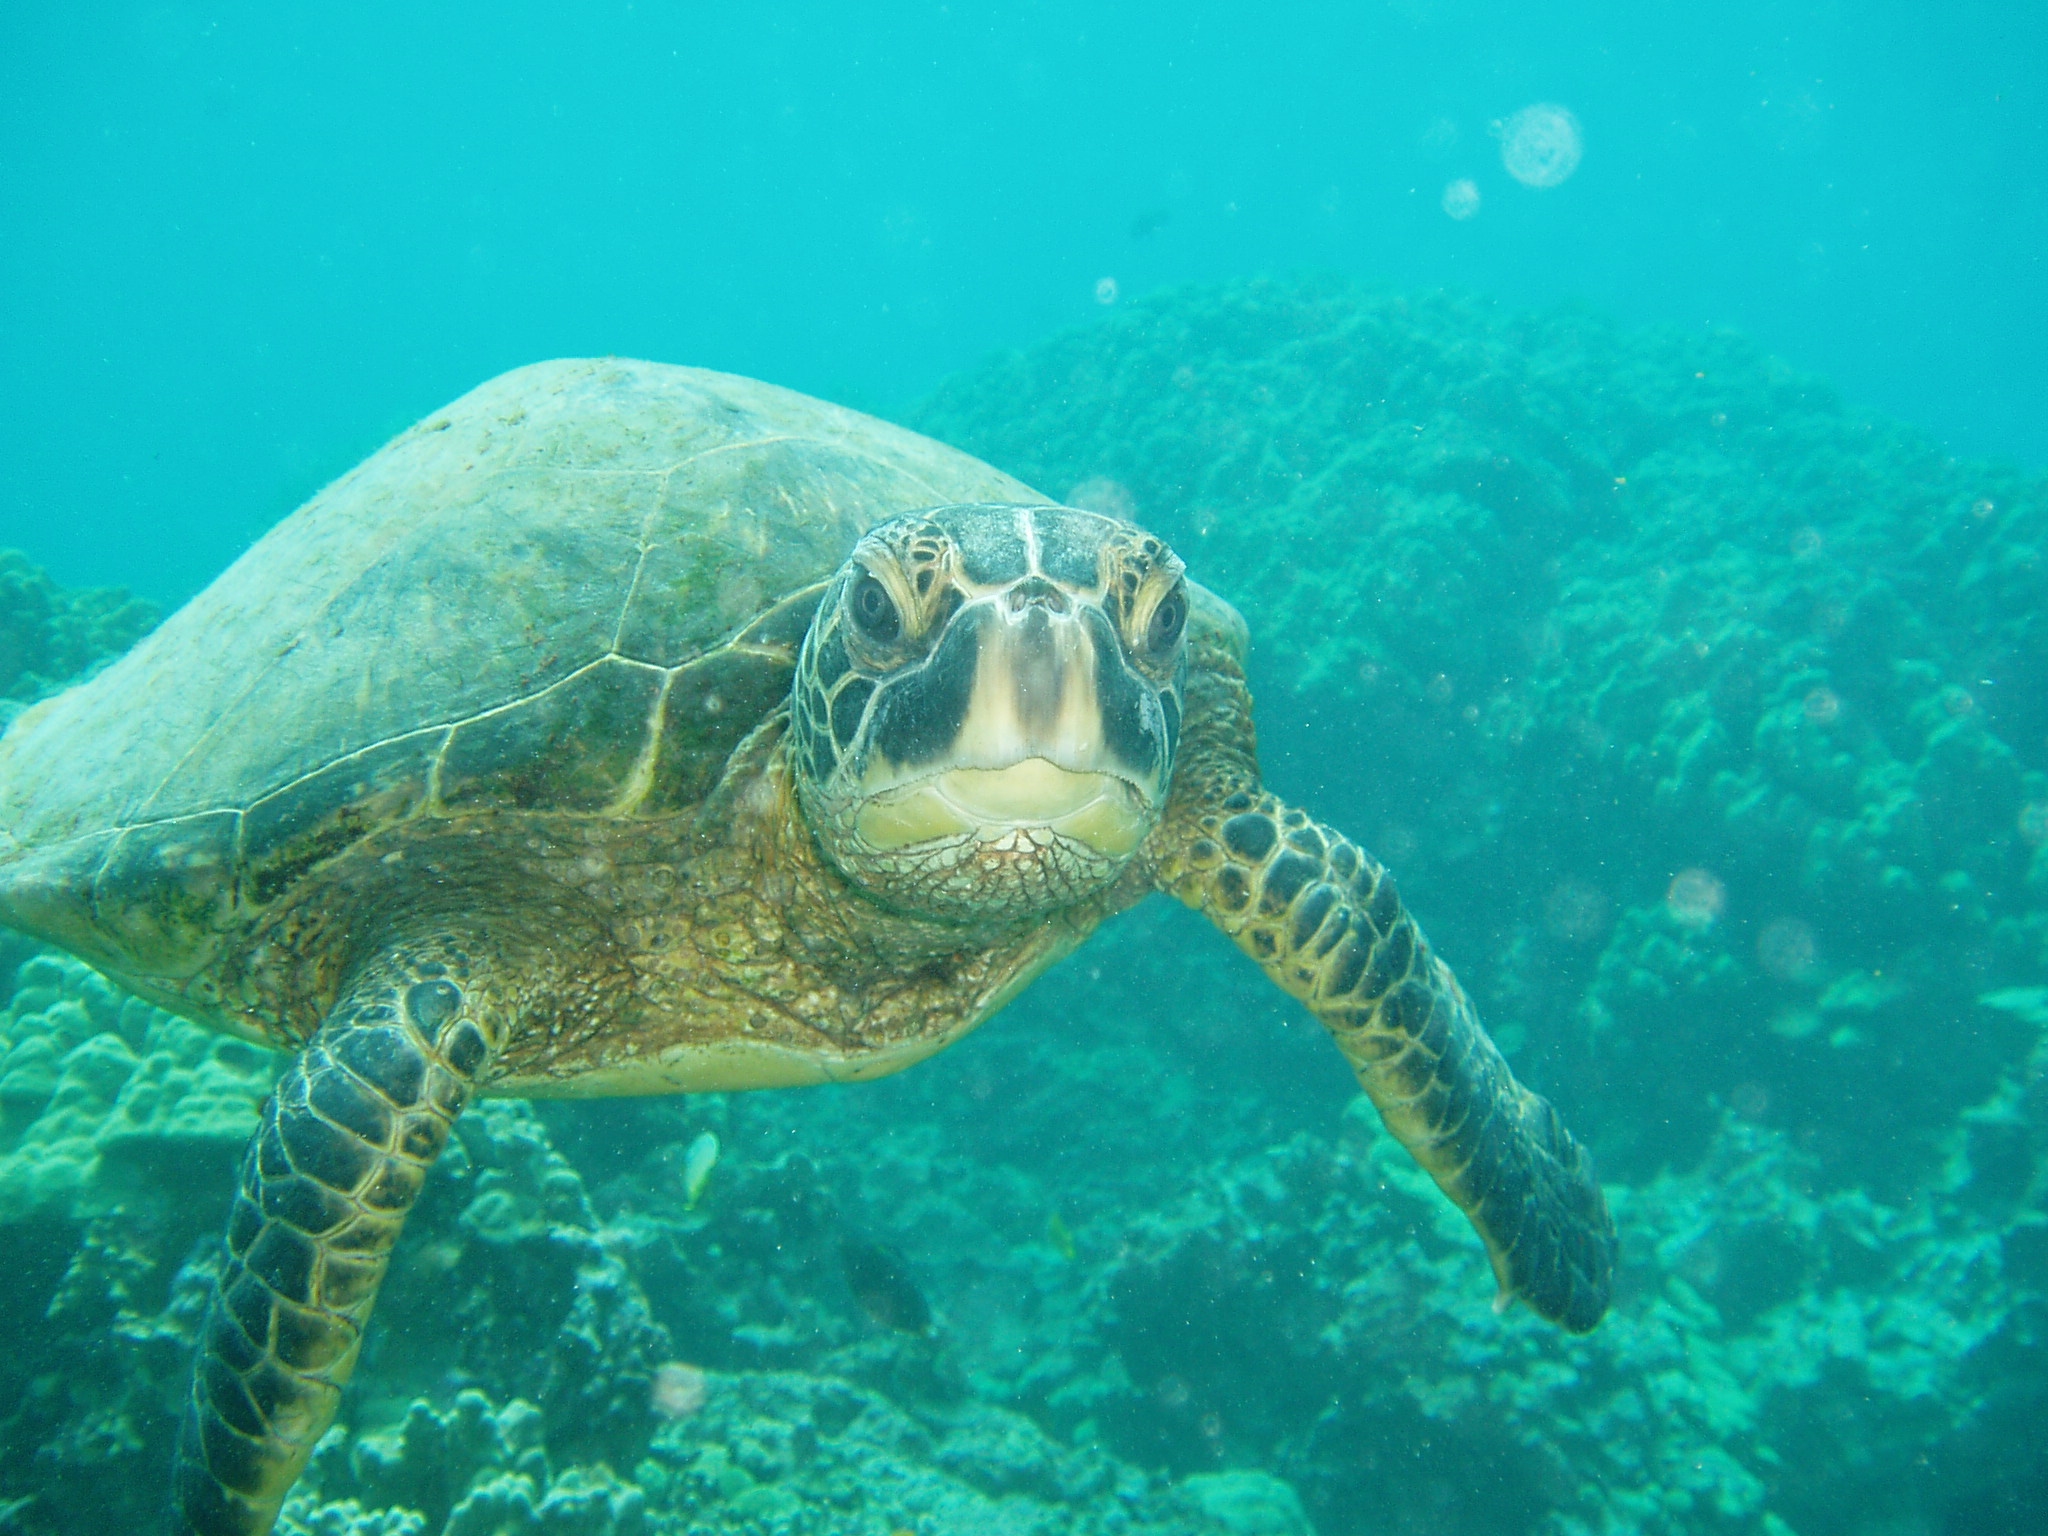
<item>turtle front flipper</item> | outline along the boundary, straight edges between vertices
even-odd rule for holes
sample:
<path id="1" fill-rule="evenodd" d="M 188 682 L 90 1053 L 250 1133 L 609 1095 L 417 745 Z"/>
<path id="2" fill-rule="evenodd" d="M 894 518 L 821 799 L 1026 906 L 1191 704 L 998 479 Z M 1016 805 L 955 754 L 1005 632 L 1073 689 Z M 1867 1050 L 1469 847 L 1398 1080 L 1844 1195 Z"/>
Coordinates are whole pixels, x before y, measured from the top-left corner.
<path id="1" fill-rule="evenodd" d="M 1385 869 L 1351 842 L 1269 795 L 1239 789 L 1199 818 L 1188 844 L 1161 870 L 1161 884 L 1211 918 L 1286 991 L 1305 1002 L 1331 1032 L 1387 1126 L 1473 1223 L 1488 1249 L 1503 1302 L 1516 1297 L 1571 1332 L 1589 1331 L 1606 1310 L 1615 1252 L 1615 1228 L 1587 1156 L 1547 1101 L 1517 1083 L 1449 968 L 1433 954 Z"/>
<path id="2" fill-rule="evenodd" d="M 1432 953 L 1385 869 L 1357 846 L 1261 790 L 1252 702 L 1241 668 L 1247 642 L 1243 621 L 1210 593 L 1195 591 L 1181 763 L 1166 814 L 1152 848 L 1156 884 L 1209 916 L 1287 992 L 1305 1002 L 1331 1032 L 1387 1126 L 1475 1226 L 1489 1253 L 1503 1305 L 1516 1297 L 1571 1332 L 1590 1331 L 1607 1308 L 1616 1246 L 1615 1228 L 1587 1156 L 1546 1101 L 1517 1083 L 1449 969 Z"/>
<path id="3" fill-rule="evenodd" d="M 473 1089 L 504 1041 L 504 1029 L 461 950 L 439 942 L 389 953 L 361 970 L 262 1108 L 259 1127 L 247 1151 L 178 1442 L 173 1489 L 173 1536 L 259 1536 L 270 1531 L 287 1494 L 332 1418 L 358 1355 L 364 1328 L 404 1220 Z"/>
<path id="4" fill-rule="evenodd" d="M 1488 1248 L 1503 1306 L 1515 1297 L 1571 1332 L 1591 1330 L 1607 1308 L 1616 1244 L 1614 1225 L 1588 1158 L 1547 1101 L 1517 1083 L 1449 968 L 1433 954 L 1385 869 L 1357 846 L 1265 793 L 1240 788 L 1195 808 L 1159 873 L 1160 885 L 1210 917 L 1285 990 L 1306 1003 L 1332 1034 L 1388 1127 L 1472 1223 Z"/>

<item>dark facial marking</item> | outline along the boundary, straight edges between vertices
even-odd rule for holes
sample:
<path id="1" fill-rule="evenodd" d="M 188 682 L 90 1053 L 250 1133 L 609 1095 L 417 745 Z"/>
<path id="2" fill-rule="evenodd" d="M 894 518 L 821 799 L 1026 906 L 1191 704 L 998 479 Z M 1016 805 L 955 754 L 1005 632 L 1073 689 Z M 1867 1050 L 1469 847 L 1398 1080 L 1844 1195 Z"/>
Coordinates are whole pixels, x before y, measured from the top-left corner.
<path id="1" fill-rule="evenodd" d="M 1159 767 L 1163 745 L 1147 704 L 1156 694 L 1124 665 L 1121 647 L 1108 621 L 1099 611 L 1088 607 L 1081 615 L 1096 648 L 1096 685 L 1105 743 L 1132 772 L 1149 775 Z"/>
<path id="2" fill-rule="evenodd" d="M 878 701 L 869 739 L 871 748 L 896 764 L 913 765 L 940 757 L 955 740 L 970 703 L 980 647 L 982 626 L 989 620 L 986 610 L 971 610 L 947 629 L 925 666 L 894 681 Z"/>
<path id="3" fill-rule="evenodd" d="M 874 691 L 875 684 L 863 678 L 850 681 L 834 700 L 831 709 L 831 724 L 833 737 L 842 751 L 852 744 L 868 700 Z"/>
<path id="4" fill-rule="evenodd" d="M 829 689 L 848 669 L 849 663 L 844 643 L 838 631 L 834 630 L 817 647 L 813 655 L 813 668 L 818 688 Z"/>

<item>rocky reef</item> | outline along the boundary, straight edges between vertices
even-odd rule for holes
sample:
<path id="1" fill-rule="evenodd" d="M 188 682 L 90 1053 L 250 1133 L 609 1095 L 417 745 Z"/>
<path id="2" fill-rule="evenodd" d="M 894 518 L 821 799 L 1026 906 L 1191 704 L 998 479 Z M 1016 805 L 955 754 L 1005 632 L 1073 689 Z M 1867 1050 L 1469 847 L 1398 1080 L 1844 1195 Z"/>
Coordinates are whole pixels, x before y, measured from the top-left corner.
<path id="1" fill-rule="evenodd" d="M 462 1120 L 400 1246 L 350 1400 L 286 1512 L 293 1536 L 902 1536 L 1069 1532 L 1166 1536 L 2022 1533 L 2048 1513 L 2048 1106 L 2048 482 L 2007 467 L 1958 462 L 1727 335 L 1630 331 L 1583 312 L 1508 316 L 1477 300 L 1304 279 L 1168 293 L 950 382 L 912 420 L 1060 496 L 1139 517 L 1250 620 L 1269 779 L 1385 856 L 1524 1079 L 1558 1101 L 1598 1155 L 1624 1237 L 1615 1312 L 1583 1340 L 1491 1308 L 1491 1279 L 1472 1233 L 1381 1131 L 1325 1039 L 1192 915 L 1156 902 L 1114 924 L 978 1035 L 907 1075 L 872 1085 L 666 1101 L 480 1105 Z M 126 997 L 76 963 L 16 945 L 0 1033 L 0 1451 L 0 1532 L 148 1529 L 235 1158 L 277 1062 Z M 125 613 L 0 561 L 0 634 L 22 634 L 22 699 L 127 641 L 117 626 L 68 651 L 64 623 L 4 611 L 16 591 L 40 614 Z M 856 1242 L 891 1252 L 932 1312 L 924 1332 L 878 1321 L 841 1257 Z"/>
<path id="2" fill-rule="evenodd" d="M 0 719 L 81 676 L 128 647 L 155 626 L 160 615 L 155 605 L 118 588 L 70 589 L 62 587 L 17 551 L 0 549 L 0 712 Z"/>

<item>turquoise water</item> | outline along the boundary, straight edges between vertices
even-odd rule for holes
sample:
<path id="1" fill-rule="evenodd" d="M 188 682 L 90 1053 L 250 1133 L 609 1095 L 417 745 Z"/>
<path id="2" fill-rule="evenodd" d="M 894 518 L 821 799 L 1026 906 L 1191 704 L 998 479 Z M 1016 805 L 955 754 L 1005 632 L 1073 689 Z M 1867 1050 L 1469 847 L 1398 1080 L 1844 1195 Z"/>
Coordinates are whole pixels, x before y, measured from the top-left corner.
<path id="1" fill-rule="evenodd" d="M 620 354 L 736 371 L 877 413 L 970 451 L 1050 495 L 1145 523 L 1246 615 L 1266 782 L 1383 857 L 1514 1067 L 1592 1148 L 1622 1231 L 1614 1309 L 1582 1340 L 1492 1308 L 1481 1247 L 1374 1119 L 1321 1029 L 1196 916 L 1158 899 L 1118 919 L 977 1035 L 906 1075 L 857 1088 L 472 1109 L 410 1219 L 350 1396 L 279 1528 L 310 1533 L 1093 1533 L 1694 1532 L 1958 1536 L 2048 1529 L 2048 723 L 2047 16 L 2031 5 L 1508 8 L 1403 0 L 1382 6 L 392 7 L 97 7 L 0 18 L 0 549 L 0 705 L 8 718 L 129 648 L 281 518 L 387 439 L 499 371 L 547 357 Z M 0 1466 L 0 1532 L 152 1529 L 240 1149 L 283 1059 L 160 1013 L 29 938 L 0 934 Z"/>

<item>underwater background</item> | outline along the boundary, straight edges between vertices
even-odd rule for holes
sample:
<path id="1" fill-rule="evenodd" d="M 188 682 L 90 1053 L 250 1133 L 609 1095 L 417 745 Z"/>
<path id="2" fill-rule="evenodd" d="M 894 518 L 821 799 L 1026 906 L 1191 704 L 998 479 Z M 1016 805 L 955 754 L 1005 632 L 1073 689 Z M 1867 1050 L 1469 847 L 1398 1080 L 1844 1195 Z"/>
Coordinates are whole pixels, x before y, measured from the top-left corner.
<path id="1" fill-rule="evenodd" d="M 903 1077 L 846 1089 L 471 1109 L 408 1225 L 341 1419 L 286 1509 L 294 1536 L 1025 1536 L 1724 1532 L 1760 1536 L 1958 1536 L 2048 1530 L 2048 570 L 2048 15 L 2037 5 L 983 5 L 709 6 L 85 6 L 0 13 L 0 547 L 0 717 L 116 656 L 301 500 L 406 424 L 499 370 L 546 356 L 614 352 L 741 371 L 871 410 L 976 453 L 1054 496 L 1144 521 L 1249 619 L 1267 779 L 1379 853 L 1516 1068 L 1593 1148 L 1623 1233 L 1615 1310 L 1585 1339 L 1491 1308 L 1491 1278 L 1470 1229 L 1387 1137 L 1322 1032 L 1191 914 L 1158 900 L 1118 920 L 980 1033 Z M 0 937 L 0 1532 L 152 1530 L 236 1162 L 280 1059 L 129 999 L 74 960 Z"/>

